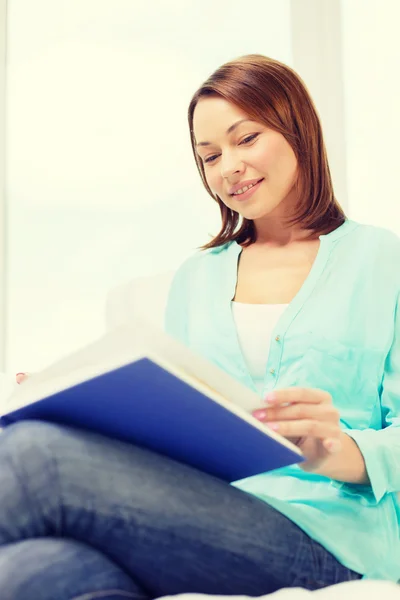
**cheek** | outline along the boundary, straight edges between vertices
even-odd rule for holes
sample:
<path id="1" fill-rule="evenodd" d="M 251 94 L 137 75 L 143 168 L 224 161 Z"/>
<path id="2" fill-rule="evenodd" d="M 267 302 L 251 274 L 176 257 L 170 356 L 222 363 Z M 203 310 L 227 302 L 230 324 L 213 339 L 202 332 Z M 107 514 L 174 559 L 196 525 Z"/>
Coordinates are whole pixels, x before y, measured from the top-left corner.
<path id="1" fill-rule="evenodd" d="M 261 175 L 263 175 L 267 178 L 271 175 L 275 169 L 275 165 L 280 163 L 280 159 L 277 154 L 276 150 L 272 144 L 268 144 L 263 147 L 261 146 L 255 147 L 253 152 L 247 156 L 247 164 L 255 169 L 255 171 Z"/>
<path id="2" fill-rule="evenodd" d="M 278 147 L 273 155 L 269 155 L 268 162 L 264 163 L 267 165 L 267 172 L 275 179 L 285 186 L 292 187 L 296 181 L 297 175 L 297 160 L 291 148 L 285 145 L 282 147 Z M 264 158 L 267 162 L 267 157 Z"/>
<path id="3" fill-rule="evenodd" d="M 220 195 L 222 187 L 222 178 L 220 174 L 218 173 L 217 169 L 213 169 L 205 173 L 205 176 L 208 184 L 211 190 L 219 195 Z"/>
<path id="4" fill-rule="evenodd" d="M 282 161 L 283 176 L 286 180 L 288 185 L 290 186 L 294 185 L 297 178 L 298 167 L 296 158 L 295 158 L 294 154 L 289 155 L 291 156 L 287 156 L 285 161 Z"/>

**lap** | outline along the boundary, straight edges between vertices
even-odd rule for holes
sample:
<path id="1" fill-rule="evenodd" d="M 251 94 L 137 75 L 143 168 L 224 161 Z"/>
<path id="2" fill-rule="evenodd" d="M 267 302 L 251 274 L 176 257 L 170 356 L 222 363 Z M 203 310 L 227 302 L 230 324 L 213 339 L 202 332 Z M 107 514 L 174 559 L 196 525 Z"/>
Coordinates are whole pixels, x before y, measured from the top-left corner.
<path id="1" fill-rule="evenodd" d="M 76 538 L 104 552 L 130 573 L 135 573 L 137 580 L 156 595 L 161 595 L 191 591 L 205 593 L 260 595 L 284 586 L 298 584 L 307 576 L 307 586 L 318 587 L 357 577 L 341 565 L 326 551 L 289 520 L 264 502 L 216 478 L 141 448 L 82 431 L 35 422 L 14 425 L 0 435 L 0 461 L 8 454 L 18 452 L 19 477 L 30 482 L 31 494 L 46 513 L 46 519 L 40 520 L 42 535 L 59 535 Z"/>

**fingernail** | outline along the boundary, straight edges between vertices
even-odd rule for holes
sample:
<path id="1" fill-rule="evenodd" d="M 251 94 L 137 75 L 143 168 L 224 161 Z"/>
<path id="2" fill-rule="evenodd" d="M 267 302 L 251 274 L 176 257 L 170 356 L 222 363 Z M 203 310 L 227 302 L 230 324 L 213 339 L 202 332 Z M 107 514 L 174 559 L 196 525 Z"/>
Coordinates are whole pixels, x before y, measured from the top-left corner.
<path id="1" fill-rule="evenodd" d="M 264 399 L 264 402 L 267 403 L 274 403 L 276 400 L 276 395 L 272 392 L 268 394 L 267 395 Z"/>
<path id="2" fill-rule="evenodd" d="M 266 422 L 265 424 L 271 429 L 275 431 L 278 431 L 279 427 L 279 424 L 275 422 Z"/>
<path id="3" fill-rule="evenodd" d="M 252 413 L 255 418 L 261 420 L 265 419 L 266 415 L 266 411 L 261 410 L 257 410 Z"/>

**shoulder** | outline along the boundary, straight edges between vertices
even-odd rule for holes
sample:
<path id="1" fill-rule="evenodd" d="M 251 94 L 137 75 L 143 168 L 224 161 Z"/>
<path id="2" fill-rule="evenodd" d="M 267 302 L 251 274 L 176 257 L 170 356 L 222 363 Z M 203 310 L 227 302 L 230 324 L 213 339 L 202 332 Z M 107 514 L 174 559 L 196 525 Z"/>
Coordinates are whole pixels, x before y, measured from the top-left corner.
<path id="1" fill-rule="evenodd" d="M 392 230 L 382 227 L 351 221 L 353 226 L 350 231 L 350 235 L 344 236 L 345 243 L 351 248 L 352 252 L 359 252 L 366 260 L 384 260 L 385 262 L 392 263 L 397 260 L 400 260 L 400 237 Z"/>
<path id="2" fill-rule="evenodd" d="M 350 235 L 347 236 L 347 244 L 346 253 L 355 257 L 355 261 L 366 276 L 374 272 L 384 284 L 385 280 L 389 287 L 395 286 L 396 289 L 400 290 L 400 238 L 396 233 L 389 229 L 372 225 L 359 223 L 355 223 L 355 226 Z"/>
<path id="3" fill-rule="evenodd" d="M 227 244 L 218 248 L 199 251 L 190 256 L 183 262 L 174 275 L 169 291 L 165 316 L 165 330 L 171 335 L 184 343 L 188 343 L 188 331 L 189 309 L 193 302 L 201 293 L 209 289 L 210 283 L 214 279 L 218 284 L 221 276 L 221 265 L 226 264 L 226 259 L 231 260 L 229 250 L 235 252 L 235 247 L 231 244 Z"/>
<path id="4" fill-rule="evenodd" d="M 185 286 L 200 279 L 204 276 L 208 276 L 218 272 L 221 265 L 225 265 L 228 260 L 234 259 L 235 249 L 238 247 L 232 242 L 219 247 L 206 250 L 199 250 L 187 258 L 180 266 L 176 272 L 172 283 L 172 287 L 178 287 Z"/>
<path id="5" fill-rule="evenodd" d="M 352 233 L 359 240 L 369 245 L 372 250 L 379 250 L 388 251 L 392 250 L 398 252 L 400 251 L 400 237 L 393 231 L 386 228 L 368 224 L 365 224 L 353 221 L 355 227 Z M 349 241 L 352 242 L 351 235 Z"/>

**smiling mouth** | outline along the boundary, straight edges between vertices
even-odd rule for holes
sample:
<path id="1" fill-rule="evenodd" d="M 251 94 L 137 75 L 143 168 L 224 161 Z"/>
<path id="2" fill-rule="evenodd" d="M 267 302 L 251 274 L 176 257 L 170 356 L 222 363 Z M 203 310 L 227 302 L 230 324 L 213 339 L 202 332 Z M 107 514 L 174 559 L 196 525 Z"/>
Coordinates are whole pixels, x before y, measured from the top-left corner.
<path id="1" fill-rule="evenodd" d="M 231 197 L 240 197 L 240 196 L 245 194 L 245 193 L 261 183 L 263 180 L 263 178 L 262 178 L 255 183 L 249 186 L 245 186 L 232 194 L 231 193 Z"/>

